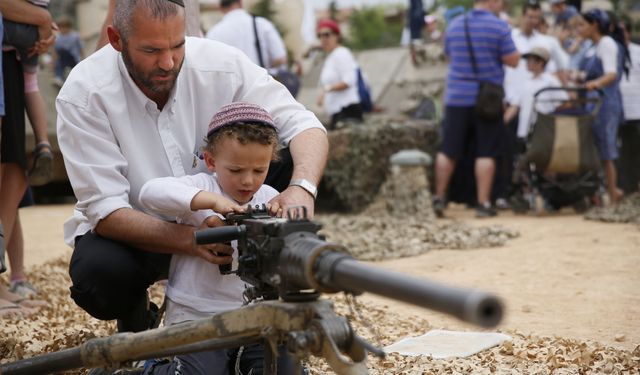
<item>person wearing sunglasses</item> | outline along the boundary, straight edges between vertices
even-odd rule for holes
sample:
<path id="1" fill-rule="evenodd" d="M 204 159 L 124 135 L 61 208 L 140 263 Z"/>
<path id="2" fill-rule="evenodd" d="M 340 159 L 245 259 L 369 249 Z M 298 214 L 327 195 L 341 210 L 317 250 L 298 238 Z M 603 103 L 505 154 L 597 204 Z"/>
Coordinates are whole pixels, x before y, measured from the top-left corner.
<path id="1" fill-rule="evenodd" d="M 317 102 L 331 118 L 329 129 L 334 129 L 339 122 L 348 122 L 352 121 L 359 122 L 363 120 L 363 112 L 358 91 L 357 80 L 357 72 L 358 66 L 352 52 L 340 43 L 340 27 L 335 21 L 328 19 L 320 21 L 317 26 L 317 36 L 323 50 L 327 55 L 319 80 L 321 92 Z"/>

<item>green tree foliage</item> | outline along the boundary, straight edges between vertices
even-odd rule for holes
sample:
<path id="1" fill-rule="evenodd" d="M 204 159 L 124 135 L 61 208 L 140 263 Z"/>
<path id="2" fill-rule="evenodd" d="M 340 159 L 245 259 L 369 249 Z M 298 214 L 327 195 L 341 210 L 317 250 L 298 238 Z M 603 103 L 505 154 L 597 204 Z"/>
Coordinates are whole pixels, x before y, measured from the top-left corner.
<path id="1" fill-rule="evenodd" d="M 467 10 L 472 8 L 473 6 L 474 1 L 472 0 L 445 0 L 441 2 L 446 8 L 450 9 L 457 6 L 462 6 Z"/>
<path id="2" fill-rule="evenodd" d="M 350 40 L 347 44 L 350 48 L 358 50 L 395 46 L 399 43 L 403 27 L 403 20 L 399 18 L 386 19 L 385 16 L 384 8 L 380 7 L 373 7 L 369 8 L 363 8 L 353 12 L 349 19 L 350 29 Z"/>

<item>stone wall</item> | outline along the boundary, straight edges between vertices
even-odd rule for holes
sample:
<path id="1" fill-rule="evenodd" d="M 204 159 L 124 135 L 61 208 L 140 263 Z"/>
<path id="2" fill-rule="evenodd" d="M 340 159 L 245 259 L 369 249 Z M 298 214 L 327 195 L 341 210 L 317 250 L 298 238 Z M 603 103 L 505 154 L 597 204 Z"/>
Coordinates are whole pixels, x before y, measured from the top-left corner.
<path id="1" fill-rule="evenodd" d="M 322 210 L 360 211 L 372 202 L 390 170 L 389 156 L 400 150 L 417 148 L 434 156 L 438 140 L 436 121 L 397 120 L 380 116 L 371 116 L 364 124 L 352 124 L 340 129 L 329 132 L 329 156 L 327 166 L 319 189 L 318 208 Z"/>

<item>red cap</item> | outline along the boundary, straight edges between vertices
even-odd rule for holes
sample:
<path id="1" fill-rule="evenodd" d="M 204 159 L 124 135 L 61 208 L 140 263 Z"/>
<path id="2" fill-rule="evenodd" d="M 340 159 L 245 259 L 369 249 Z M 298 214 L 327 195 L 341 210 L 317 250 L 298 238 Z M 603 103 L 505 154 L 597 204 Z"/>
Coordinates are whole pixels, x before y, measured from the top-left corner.
<path id="1" fill-rule="evenodd" d="M 319 21 L 317 27 L 317 31 L 318 31 L 323 28 L 327 28 L 333 31 L 335 34 L 340 35 L 340 27 L 337 22 L 331 19 L 324 19 Z"/>

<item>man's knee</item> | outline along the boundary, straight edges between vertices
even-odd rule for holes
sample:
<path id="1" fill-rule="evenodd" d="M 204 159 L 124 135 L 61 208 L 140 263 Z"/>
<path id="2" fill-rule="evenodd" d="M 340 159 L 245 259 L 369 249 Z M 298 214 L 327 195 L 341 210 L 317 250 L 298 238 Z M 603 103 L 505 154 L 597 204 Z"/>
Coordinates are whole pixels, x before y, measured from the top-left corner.
<path id="1" fill-rule="evenodd" d="M 135 264 L 135 257 L 128 254 L 129 250 L 114 242 L 103 239 L 89 232 L 77 241 L 70 264 L 69 273 L 73 284 L 70 288 L 71 296 L 75 303 L 93 316 L 99 319 L 106 320 L 115 319 L 127 313 L 138 300 L 143 297 L 147 286 L 146 282 L 140 279 L 139 265 Z"/>

